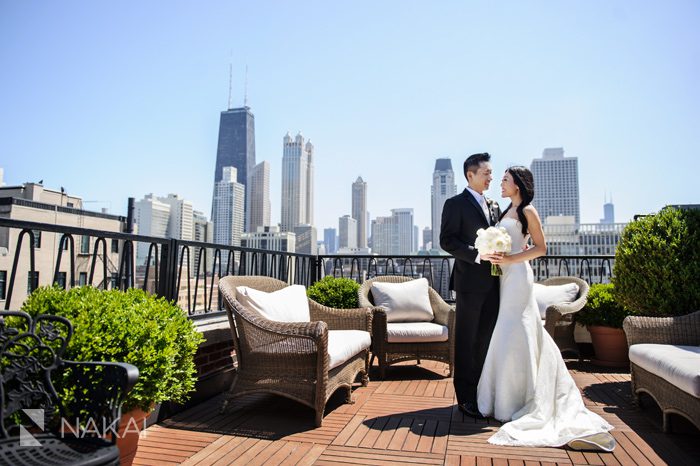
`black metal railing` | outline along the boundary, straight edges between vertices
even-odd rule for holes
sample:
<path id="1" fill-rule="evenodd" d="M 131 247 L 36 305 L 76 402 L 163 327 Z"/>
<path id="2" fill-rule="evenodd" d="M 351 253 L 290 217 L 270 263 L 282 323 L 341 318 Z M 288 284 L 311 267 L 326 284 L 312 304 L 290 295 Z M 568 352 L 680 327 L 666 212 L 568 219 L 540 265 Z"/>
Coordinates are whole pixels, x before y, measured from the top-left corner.
<path id="1" fill-rule="evenodd" d="M 277 278 L 289 283 L 309 286 L 326 275 L 351 278 L 361 283 L 366 279 L 381 275 L 398 275 L 427 278 L 432 287 L 448 301 L 453 299 L 448 283 L 455 258 L 445 255 L 313 255 L 239 247 L 203 242 L 169 239 L 144 235 L 24 221 L 0 218 L 0 250 L 12 259 L 10 270 L 3 271 L 3 262 L 9 266 L 9 261 L 0 256 L 0 274 L 4 273 L 5 281 L 0 280 L 0 297 L 5 309 L 19 308 L 25 296 L 41 285 L 58 284 L 67 288 L 79 285 L 90 285 L 107 289 L 140 288 L 175 301 L 191 315 L 215 312 L 221 309 L 218 279 L 227 275 L 262 275 Z M 614 256 L 601 255 L 597 256 L 547 256 L 531 262 L 536 281 L 552 276 L 573 275 L 582 278 L 590 283 L 607 282 L 611 279 Z M 22 294 L 20 276 L 27 272 L 27 292 Z M 75 239 L 80 238 L 79 248 Z"/>

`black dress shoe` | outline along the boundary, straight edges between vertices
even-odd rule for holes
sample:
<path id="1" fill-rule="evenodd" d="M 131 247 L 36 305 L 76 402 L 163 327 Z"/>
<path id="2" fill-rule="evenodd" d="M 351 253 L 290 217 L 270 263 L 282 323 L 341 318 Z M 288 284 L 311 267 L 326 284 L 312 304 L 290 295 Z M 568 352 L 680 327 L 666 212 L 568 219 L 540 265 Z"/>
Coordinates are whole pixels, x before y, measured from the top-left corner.
<path id="1" fill-rule="evenodd" d="M 466 402 L 458 404 L 458 409 L 466 415 L 475 419 L 484 419 L 484 417 L 479 411 L 475 402 Z"/>

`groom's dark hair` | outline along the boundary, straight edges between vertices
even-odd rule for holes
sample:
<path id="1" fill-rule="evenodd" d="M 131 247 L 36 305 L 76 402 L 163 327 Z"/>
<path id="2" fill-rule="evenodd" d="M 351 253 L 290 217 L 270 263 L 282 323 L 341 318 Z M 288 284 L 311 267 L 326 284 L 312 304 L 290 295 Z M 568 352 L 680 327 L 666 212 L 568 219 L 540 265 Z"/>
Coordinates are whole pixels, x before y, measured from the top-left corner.
<path id="1" fill-rule="evenodd" d="M 467 177 L 467 172 L 471 171 L 475 174 L 479 167 L 482 162 L 489 162 L 491 157 L 489 153 L 477 153 L 468 157 L 465 161 L 463 166 L 464 176 Z"/>

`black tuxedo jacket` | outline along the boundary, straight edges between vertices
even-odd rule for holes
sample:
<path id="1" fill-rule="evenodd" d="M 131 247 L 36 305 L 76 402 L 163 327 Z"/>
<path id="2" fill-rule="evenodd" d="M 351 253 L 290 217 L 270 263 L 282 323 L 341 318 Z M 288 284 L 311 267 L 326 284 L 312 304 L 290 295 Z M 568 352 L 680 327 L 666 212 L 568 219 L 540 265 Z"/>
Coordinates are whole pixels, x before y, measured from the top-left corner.
<path id="1" fill-rule="evenodd" d="M 482 208 L 471 193 L 466 188 L 462 193 L 447 200 L 444 205 L 442 215 L 440 238 L 440 247 L 455 257 L 455 262 L 450 282 L 450 288 L 460 292 L 487 292 L 496 284 L 498 277 L 491 275 L 491 263 L 483 260 L 478 265 L 475 261 L 478 251 L 474 246 L 478 228 L 485 228 L 496 224 L 501 214 L 499 205 L 494 200 L 486 199 L 490 214 L 490 218 L 486 219 Z"/>

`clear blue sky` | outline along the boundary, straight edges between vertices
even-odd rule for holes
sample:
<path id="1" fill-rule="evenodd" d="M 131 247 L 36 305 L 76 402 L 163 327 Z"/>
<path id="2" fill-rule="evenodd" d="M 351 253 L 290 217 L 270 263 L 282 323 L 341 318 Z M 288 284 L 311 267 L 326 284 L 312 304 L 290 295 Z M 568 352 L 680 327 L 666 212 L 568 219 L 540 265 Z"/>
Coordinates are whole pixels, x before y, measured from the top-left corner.
<path id="1" fill-rule="evenodd" d="M 435 158 L 451 157 L 457 174 L 466 155 L 486 150 L 492 154 L 497 178 L 509 164 L 528 164 L 547 147 L 564 147 L 566 155 L 579 157 L 581 221 L 599 221 L 605 193 L 612 193 L 618 222 L 672 203 L 697 203 L 700 115 L 700 1 L 641 1 L 366 1 L 63 1 L 0 0 L 0 166 L 4 168 L 6 185 L 43 179 L 46 187 L 63 187 L 91 202 L 86 208 L 111 207 L 112 213 L 125 214 L 127 197 L 177 192 L 209 216 L 220 111 L 228 107 L 229 63 L 233 64 L 233 105 L 243 104 L 244 70 L 248 65 L 248 99 L 256 118 L 257 159 L 271 162 L 272 219 L 279 222 L 282 136 L 301 130 L 316 146 L 316 227 L 337 227 L 337 217 L 350 213 L 351 184 L 360 174 L 368 184 L 368 207 L 372 216 L 389 215 L 390 208 L 413 207 L 420 229 L 430 224 L 430 187 Z M 497 182 L 489 195 L 499 196 Z M 465 182 L 458 174 L 460 191 Z"/>

